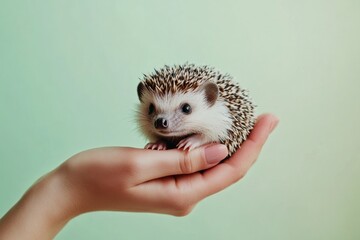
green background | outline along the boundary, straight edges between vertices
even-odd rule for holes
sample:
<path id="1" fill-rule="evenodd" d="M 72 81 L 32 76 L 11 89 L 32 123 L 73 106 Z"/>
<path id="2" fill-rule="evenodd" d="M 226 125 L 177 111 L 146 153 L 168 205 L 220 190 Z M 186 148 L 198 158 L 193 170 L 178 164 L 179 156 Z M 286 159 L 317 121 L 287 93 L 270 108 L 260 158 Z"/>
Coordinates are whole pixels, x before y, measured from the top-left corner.
<path id="1" fill-rule="evenodd" d="M 191 63 L 211 65 L 234 76 L 250 93 L 258 106 L 257 113 L 274 112 L 282 121 L 267 143 L 256 164 L 242 181 L 200 203 L 188 217 L 180 218 L 156 214 L 101 212 L 82 215 L 69 223 L 55 239 L 277 239 L 360 239 L 360 143 L 359 138 L 360 92 L 360 4 L 359 0 L 271 1 L 37 1 L 1 0 L 0 8 L 0 215 L 4 214 L 37 178 L 54 168 L 73 154 L 88 148 L 112 145 L 141 147 L 147 142 L 137 130 L 134 118 L 137 104 L 136 87 L 140 76 L 166 64 Z"/>

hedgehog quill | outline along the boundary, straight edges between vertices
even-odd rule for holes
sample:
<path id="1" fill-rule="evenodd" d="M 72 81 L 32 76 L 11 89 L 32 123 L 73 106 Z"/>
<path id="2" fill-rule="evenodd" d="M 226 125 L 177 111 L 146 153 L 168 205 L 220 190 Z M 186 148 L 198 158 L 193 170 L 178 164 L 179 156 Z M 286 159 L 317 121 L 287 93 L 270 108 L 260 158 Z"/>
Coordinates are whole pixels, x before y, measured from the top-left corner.
<path id="1" fill-rule="evenodd" d="M 255 122 L 254 111 L 254 105 L 250 99 L 246 90 L 239 86 L 230 75 L 221 73 L 208 66 L 197 66 L 193 64 L 182 64 L 184 65 L 166 66 L 144 77 L 138 85 L 137 91 L 140 102 L 137 117 L 140 130 L 151 141 L 144 147 L 148 149 L 161 150 L 175 148 L 190 150 L 211 142 L 218 142 L 226 145 L 230 156 L 237 150 L 253 128 Z"/>

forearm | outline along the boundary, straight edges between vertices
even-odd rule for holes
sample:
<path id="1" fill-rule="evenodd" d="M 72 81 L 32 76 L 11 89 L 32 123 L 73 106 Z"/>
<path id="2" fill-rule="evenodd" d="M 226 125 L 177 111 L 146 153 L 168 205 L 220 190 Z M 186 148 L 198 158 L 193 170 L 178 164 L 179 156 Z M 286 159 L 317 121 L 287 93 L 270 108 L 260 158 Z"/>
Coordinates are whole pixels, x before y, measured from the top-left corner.
<path id="1" fill-rule="evenodd" d="M 70 196 L 68 187 L 64 181 L 63 176 L 56 171 L 53 171 L 42 178 L 31 187 L 18 202 L 0 221 L 0 239 L 5 239 L 9 240 L 16 239 L 35 239 L 39 240 L 48 239 L 53 239 L 55 235 L 59 232 L 70 219 L 76 215 L 73 209 L 73 200 Z"/>

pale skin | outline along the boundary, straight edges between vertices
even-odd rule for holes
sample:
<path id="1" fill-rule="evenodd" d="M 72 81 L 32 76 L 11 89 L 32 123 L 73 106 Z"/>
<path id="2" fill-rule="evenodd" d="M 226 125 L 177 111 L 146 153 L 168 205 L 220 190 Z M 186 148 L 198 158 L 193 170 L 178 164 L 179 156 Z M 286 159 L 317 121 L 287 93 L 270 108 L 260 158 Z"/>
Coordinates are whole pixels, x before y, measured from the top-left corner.
<path id="1" fill-rule="evenodd" d="M 254 129 L 242 146 L 231 158 L 221 162 L 227 155 L 227 150 L 225 146 L 220 144 L 212 144 L 200 147 L 190 151 L 184 151 L 177 149 L 163 151 L 122 147 L 108 147 L 89 150 L 76 154 L 58 167 L 41 178 L 29 189 L 19 201 L 0 221 L 0 239 L 24 239 L 33 240 L 53 239 L 58 232 L 73 218 L 83 213 L 102 210 L 115 211 L 146 212 L 168 214 L 176 216 L 184 216 L 190 213 L 196 204 L 203 199 L 218 192 L 241 179 L 257 159 L 262 147 L 269 135 L 278 123 L 278 119 L 269 113 L 259 117 Z"/>

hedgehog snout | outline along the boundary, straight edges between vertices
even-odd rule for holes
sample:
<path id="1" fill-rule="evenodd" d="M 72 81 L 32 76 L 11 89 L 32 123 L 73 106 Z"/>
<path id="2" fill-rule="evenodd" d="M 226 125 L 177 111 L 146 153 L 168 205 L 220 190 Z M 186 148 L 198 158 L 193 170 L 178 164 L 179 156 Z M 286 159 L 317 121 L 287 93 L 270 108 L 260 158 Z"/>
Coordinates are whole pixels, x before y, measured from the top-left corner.
<path id="1" fill-rule="evenodd" d="M 154 127 L 157 129 L 164 129 L 168 128 L 168 120 L 164 118 L 160 118 L 162 117 L 158 118 L 157 118 L 154 123 Z"/>

